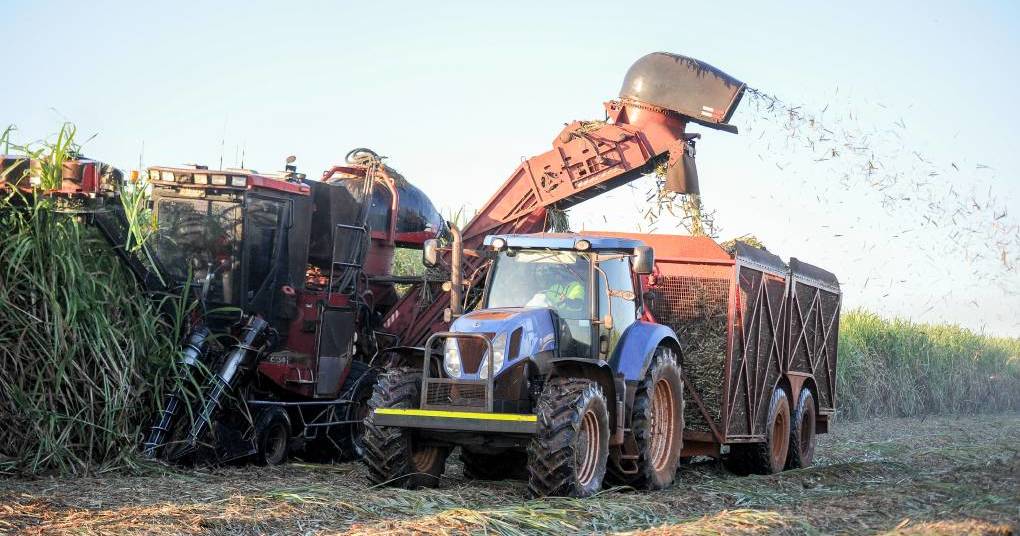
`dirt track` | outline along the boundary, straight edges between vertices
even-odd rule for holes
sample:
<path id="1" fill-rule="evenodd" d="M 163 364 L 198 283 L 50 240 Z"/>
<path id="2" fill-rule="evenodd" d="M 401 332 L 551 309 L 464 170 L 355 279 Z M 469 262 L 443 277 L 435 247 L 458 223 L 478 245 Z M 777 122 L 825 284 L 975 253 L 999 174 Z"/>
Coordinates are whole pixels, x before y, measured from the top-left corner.
<path id="1" fill-rule="evenodd" d="M 649 529 L 648 533 L 733 534 L 871 533 L 922 534 L 1008 534 L 1020 518 L 1020 414 L 920 420 L 889 419 L 837 425 L 833 434 L 822 436 L 816 467 L 771 477 L 732 477 L 710 461 L 683 468 L 679 485 L 659 493 L 607 492 L 595 499 L 527 501 L 521 482 L 481 483 L 464 481 L 459 465 L 454 462 L 440 491 L 367 490 L 358 464 L 324 466 L 293 464 L 278 468 L 237 468 L 156 476 L 21 481 L 0 479 L 0 533 L 53 534 L 195 533 L 208 534 L 289 533 L 383 533 L 417 531 L 442 534 L 464 532 L 620 532 Z"/>

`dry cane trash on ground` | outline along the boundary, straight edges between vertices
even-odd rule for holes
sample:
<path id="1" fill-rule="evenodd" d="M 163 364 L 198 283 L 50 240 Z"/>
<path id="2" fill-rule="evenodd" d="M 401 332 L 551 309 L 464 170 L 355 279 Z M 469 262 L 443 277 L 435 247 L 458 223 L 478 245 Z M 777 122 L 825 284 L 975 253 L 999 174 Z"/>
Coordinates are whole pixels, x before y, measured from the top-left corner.
<path id="1" fill-rule="evenodd" d="M 883 419 L 836 424 L 832 434 L 820 436 L 816 466 L 769 476 L 736 477 L 725 472 L 714 462 L 699 461 L 681 468 L 678 483 L 663 492 L 606 491 L 592 499 L 528 500 L 523 481 L 485 482 L 463 480 L 460 466 L 451 467 L 439 490 L 368 489 L 359 464 L 325 465 L 296 464 L 274 467 L 234 467 L 200 471 L 174 471 L 159 475 L 63 479 L 0 480 L 0 530 L 28 534 L 391 534 L 411 531 L 428 534 L 525 534 L 646 531 L 650 534 L 926 534 L 934 533 L 1007 534 L 1020 515 L 1020 413 L 955 418 Z"/>

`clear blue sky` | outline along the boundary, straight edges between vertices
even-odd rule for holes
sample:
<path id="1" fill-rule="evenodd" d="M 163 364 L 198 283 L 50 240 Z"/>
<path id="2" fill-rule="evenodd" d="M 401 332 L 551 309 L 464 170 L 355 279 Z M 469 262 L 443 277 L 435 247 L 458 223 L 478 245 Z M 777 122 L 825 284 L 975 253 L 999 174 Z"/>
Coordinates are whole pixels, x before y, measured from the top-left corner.
<path id="1" fill-rule="evenodd" d="M 158 7 L 146 2 L 2 2 L 3 80 L 0 84 L 0 122 L 17 124 L 21 142 L 44 137 L 66 119 L 77 123 L 83 136 L 97 135 L 86 147 L 87 154 L 126 167 L 195 162 L 232 165 L 243 148 L 249 168 L 277 169 L 287 154 L 296 154 L 303 169 L 313 176 L 358 145 L 375 148 L 444 207 L 479 206 L 525 156 L 544 151 L 565 121 L 602 118 L 601 102 L 615 97 L 627 66 L 644 53 L 664 49 L 705 60 L 754 86 L 816 111 L 830 103 L 829 115 L 883 128 L 902 120 L 898 147 L 963 170 L 931 179 L 993 192 L 1011 222 L 1020 220 L 1017 84 L 1020 73 L 1020 4 L 1009 2 L 617 2 L 405 2 L 178 2 Z M 884 207 L 873 189 L 839 184 L 839 169 L 815 165 L 746 128 L 739 136 L 705 130 L 698 157 L 705 203 L 717 210 L 723 238 L 753 232 L 780 256 L 795 256 L 834 270 L 844 283 L 846 304 L 927 321 L 951 320 L 996 333 L 1020 336 L 1020 273 L 1006 271 L 989 255 L 972 260 L 981 240 L 969 240 L 965 259 L 944 227 L 917 228 L 917 219 L 927 208 L 915 200 Z M 627 229 L 637 227 L 644 184 L 576 208 L 571 215 L 575 227 Z M 751 120 L 746 110 L 734 118 L 739 127 Z"/>

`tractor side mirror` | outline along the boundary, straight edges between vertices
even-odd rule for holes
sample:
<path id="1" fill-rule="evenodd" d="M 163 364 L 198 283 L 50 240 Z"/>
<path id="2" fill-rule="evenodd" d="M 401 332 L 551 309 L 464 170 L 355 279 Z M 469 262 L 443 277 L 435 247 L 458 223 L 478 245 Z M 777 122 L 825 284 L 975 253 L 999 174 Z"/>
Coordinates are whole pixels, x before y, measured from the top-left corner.
<path id="1" fill-rule="evenodd" d="M 634 259 L 633 268 L 636 273 L 642 275 L 652 274 L 655 260 L 654 257 L 654 249 L 648 246 L 638 246 L 634 248 Z"/>
<path id="2" fill-rule="evenodd" d="M 429 239 L 424 242 L 423 249 L 423 264 L 428 267 L 434 267 L 438 265 L 439 259 L 439 245 L 437 239 Z"/>

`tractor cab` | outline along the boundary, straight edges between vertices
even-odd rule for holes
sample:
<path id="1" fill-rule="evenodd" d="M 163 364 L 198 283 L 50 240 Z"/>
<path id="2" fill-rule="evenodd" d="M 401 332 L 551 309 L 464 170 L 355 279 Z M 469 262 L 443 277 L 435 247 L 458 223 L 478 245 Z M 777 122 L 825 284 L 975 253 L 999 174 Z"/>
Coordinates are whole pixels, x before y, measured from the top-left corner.
<path id="1" fill-rule="evenodd" d="M 479 309 L 464 315 L 454 321 L 444 343 L 444 370 L 449 377 L 487 378 L 489 355 L 485 342 L 468 334 L 481 334 L 488 340 L 495 358 L 492 372 L 497 378 L 504 369 L 510 369 L 520 360 L 529 360 L 537 365 L 544 359 L 579 359 L 604 362 L 609 359 L 627 328 L 639 319 L 641 314 L 635 273 L 649 269 L 651 251 L 638 240 L 567 234 L 531 234 L 488 236 L 484 242 L 493 261 Z"/>

